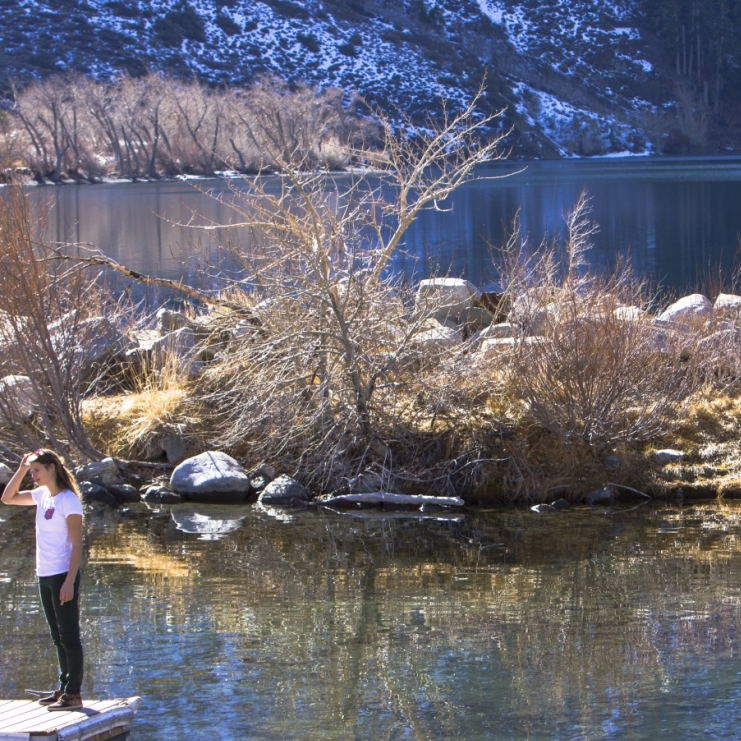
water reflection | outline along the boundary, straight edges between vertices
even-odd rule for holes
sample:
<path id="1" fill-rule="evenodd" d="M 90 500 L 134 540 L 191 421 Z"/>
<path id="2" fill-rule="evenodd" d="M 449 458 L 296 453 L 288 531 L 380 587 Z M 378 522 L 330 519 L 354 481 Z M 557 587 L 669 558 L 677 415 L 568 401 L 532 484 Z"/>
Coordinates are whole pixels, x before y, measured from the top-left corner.
<path id="1" fill-rule="evenodd" d="M 408 233 L 403 252 L 396 256 L 393 267 L 398 272 L 419 278 L 433 271 L 449 271 L 482 286 L 496 280 L 490 260 L 490 245 L 500 245 L 516 211 L 521 210 L 523 231 L 536 243 L 562 229 L 562 215 L 573 207 L 581 190 L 586 189 L 593 198 L 593 218 L 600 226 L 591 258 L 596 266 L 612 265 L 618 255 L 629 254 L 640 273 L 680 289 L 695 283 L 710 267 L 720 264 L 730 271 L 738 251 L 741 228 L 741 161 L 736 159 L 698 160 L 632 160 L 565 161 L 528 163 L 523 172 L 501 179 L 486 179 L 467 184 L 454 194 L 444 212 L 426 211 Z M 229 194 L 226 182 L 202 181 L 195 186 L 185 182 L 119 184 L 33 190 L 36 200 L 54 205 L 45 227 L 48 240 L 88 242 L 134 269 L 203 286 L 210 283 L 203 265 L 220 259 L 212 240 L 174 225 L 189 221 L 194 212 L 215 223 L 233 223 L 240 218 L 222 202 L 210 196 Z M 479 172 L 486 178 L 510 174 L 523 168 L 521 164 L 501 162 L 486 167 Z M 150 291 L 147 298 L 156 304 L 158 297 Z M 137 298 L 146 294 L 136 287 Z"/>
<path id="2" fill-rule="evenodd" d="M 207 542 L 178 528 L 182 515 L 138 509 L 87 516 L 89 554 L 84 583 L 85 634 L 88 657 L 87 696 L 140 694 L 145 698 L 131 741 L 198 738 L 260 739 L 649 739 L 666 732 L 675 739 L 734 738 L 741 716 L 741 683 L 737 664 L 741 570 L 738 537 L 741 505 L 716 503 L 692 507 L 645 507 L 632 512 L 576 511 L 546 515 L 502 510 L 466 516 L 463 521 L 357 520 L 325 512 L 298 512 L 290 524 L 240 507 L 241 526 Z M 0 523 L 1 697 L 14 697 L 53 676 L 52 658 L 30 575 L 33 561 L 32 518 L 24 514 Z M 199 517 L 224 522 L 225 512 L 198 505 Z"/>

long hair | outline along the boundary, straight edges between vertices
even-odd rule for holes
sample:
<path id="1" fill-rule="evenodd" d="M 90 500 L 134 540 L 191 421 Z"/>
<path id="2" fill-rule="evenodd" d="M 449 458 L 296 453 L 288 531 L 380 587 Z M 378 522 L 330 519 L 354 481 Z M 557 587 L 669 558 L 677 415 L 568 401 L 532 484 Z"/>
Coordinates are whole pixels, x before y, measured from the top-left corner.
<path id="1" fill-rule="evenodd" d="M 57 454 L 53 450 L 43 448 L 34 452 L 30 462 L 37 462 L 45 466 L 53 465 L 56 482 L 62 489 L 68 489 L 75 493 L 81 499 L 81 493 L 78 484 L 74 475 L 64 464 Z"/>

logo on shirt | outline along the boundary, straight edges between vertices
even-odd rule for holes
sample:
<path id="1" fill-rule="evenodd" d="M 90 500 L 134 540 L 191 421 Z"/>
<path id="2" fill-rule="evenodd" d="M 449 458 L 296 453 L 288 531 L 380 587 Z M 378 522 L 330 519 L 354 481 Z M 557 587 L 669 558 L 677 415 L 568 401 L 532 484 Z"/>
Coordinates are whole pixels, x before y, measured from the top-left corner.
<path id="1" fill-rule="evenodd" d="M 55 511 L 55 507 L 50 507 L 52 508 L 47 509 L 44 514 L 44 518 L 47 520 L 51 520 L 53 516 Z"/>

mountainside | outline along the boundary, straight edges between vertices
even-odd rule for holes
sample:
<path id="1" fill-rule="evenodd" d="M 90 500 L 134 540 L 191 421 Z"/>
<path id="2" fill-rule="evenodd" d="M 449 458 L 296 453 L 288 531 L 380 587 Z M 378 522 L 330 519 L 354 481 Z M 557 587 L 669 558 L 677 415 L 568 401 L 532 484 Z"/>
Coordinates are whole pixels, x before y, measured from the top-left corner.
<path id="1" fill-rule="evenodd" d="M 483 104 L 490 109 L 507 108 L 501 126 L 514 129 L 508 143 L 523 156 L 594 155 L 624 152 L 714 152 L 741 149 L 738 36 L 741 29 L 741 0 L 671 0 L 661 3 L 650 0 L 407 0 L 310 0 L 301 3 L 281 0 L 0 0 L 0 64 L 5 78 L 17 82 L 74 70 L 105 78 L 124 71 L 133 76 L 156 70 L 218 84 L 247 86 L 266 73 L 324 88 L 335 86 L 355 91 L 398 117 L 439 110 L 441 96 L 453 106 L 470 97 L 486 75 L 487 92 Z"/>

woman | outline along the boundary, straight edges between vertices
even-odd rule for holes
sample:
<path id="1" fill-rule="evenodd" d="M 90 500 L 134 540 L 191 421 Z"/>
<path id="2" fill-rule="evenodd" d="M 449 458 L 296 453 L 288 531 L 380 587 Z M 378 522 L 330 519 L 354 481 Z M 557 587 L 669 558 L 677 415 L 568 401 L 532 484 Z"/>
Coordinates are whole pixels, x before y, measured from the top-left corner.
<path id="1" fill-rule="evenodd" d="M 80 640 L 79 609 L 78 600 L 82 551 L 82 529 L 83 511 L 75 479 L 55 453 L 47 449 L 41 449 L 24 455 L 17 470 L 2 493 L 2 502 L 11 505 L 36 506 L 36 567 L 41 601 L 57 652 L 60 669 L 59 690 L 39 700 L 40 704 L 47 705 L 49 711 L 81 709 L 83 705 L 80 693 L 83 674 L 83 653 Z M 36 489 L 19 491 L 22 480 L 29 471 Z"/>

